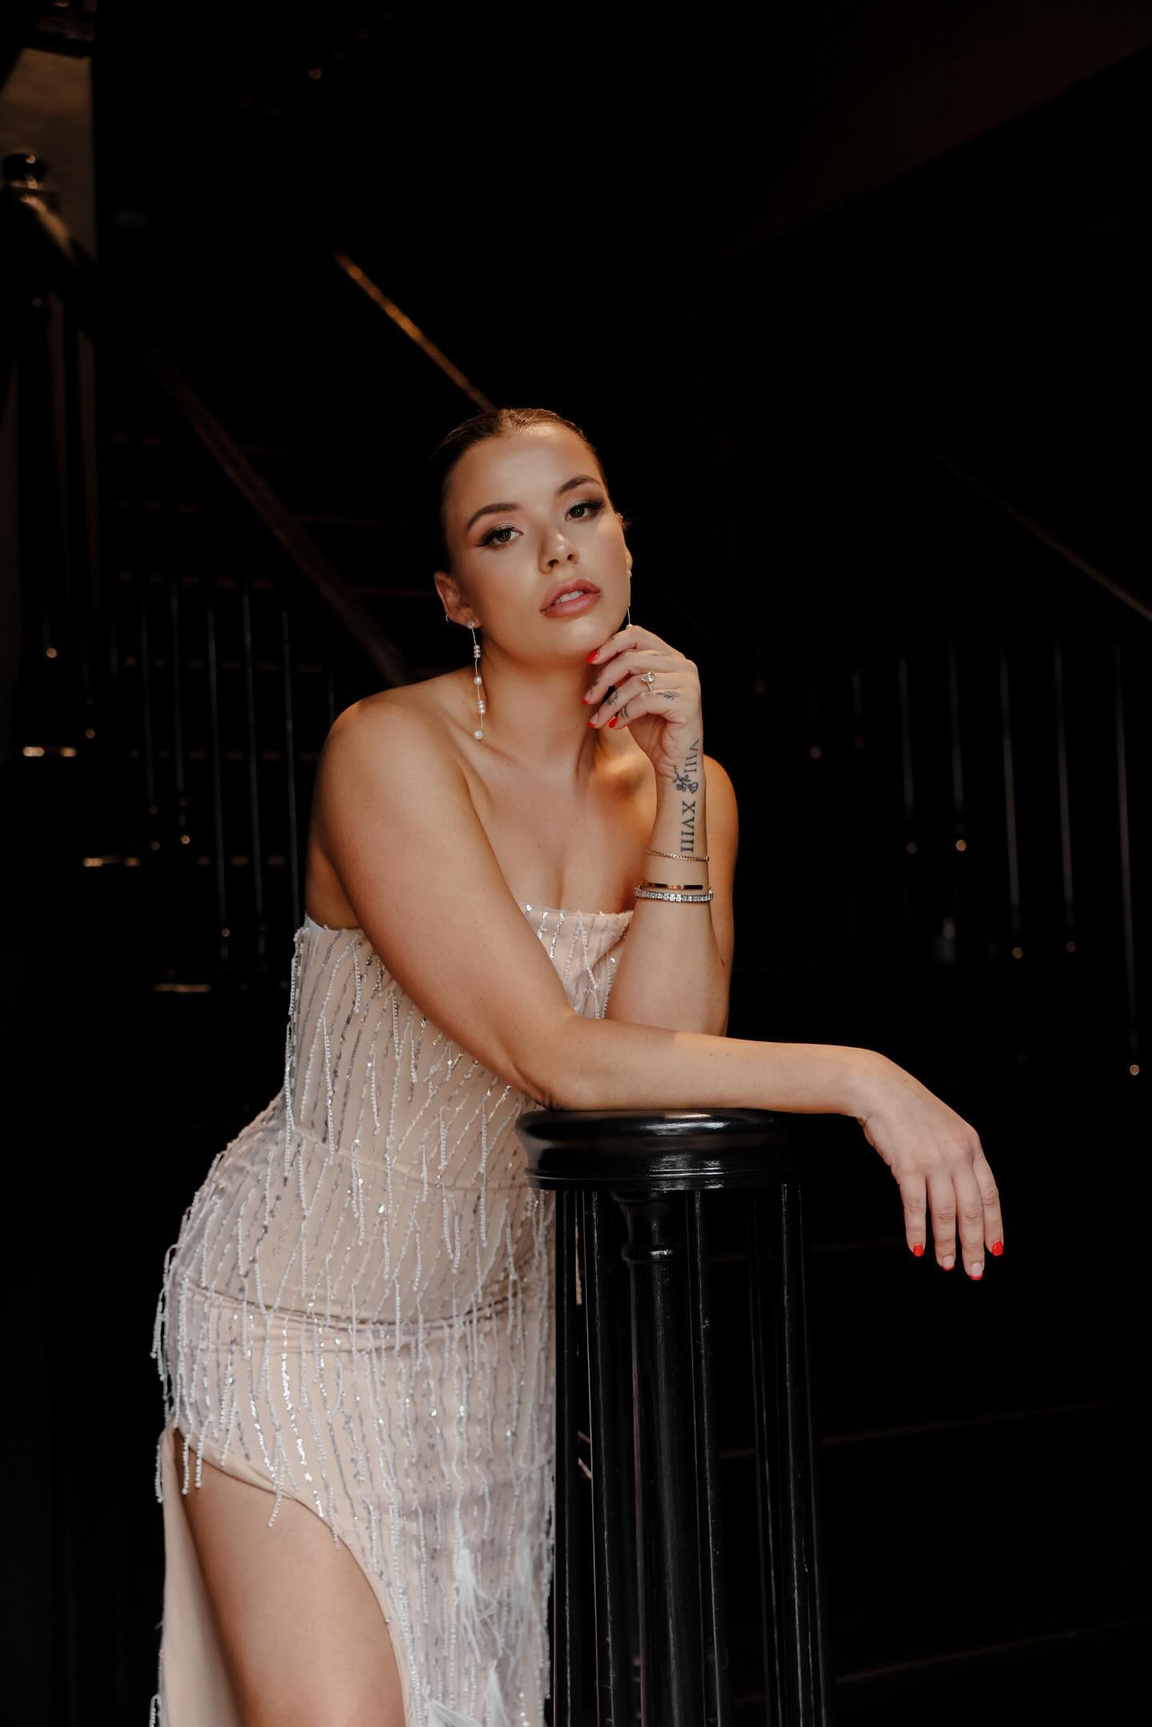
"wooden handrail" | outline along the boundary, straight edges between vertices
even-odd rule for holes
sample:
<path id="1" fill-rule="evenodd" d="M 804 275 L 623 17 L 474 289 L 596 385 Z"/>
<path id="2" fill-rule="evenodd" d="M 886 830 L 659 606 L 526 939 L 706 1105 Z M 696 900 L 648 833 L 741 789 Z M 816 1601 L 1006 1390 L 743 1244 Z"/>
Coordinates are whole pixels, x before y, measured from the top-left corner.
<path id="1" fill-rule="evenodd" d="M 922 434 L 906 424 L 887 409 L 865 397 L 857 397 L 868 414 L 884 423 L 906 441 L 933 460 L 963 486 L 981 498 L 993 509 L 1007 518 L 1073 569 L 1099 587 L 1145 623 L 1152 623 L 1152 608 L 1136 594 L 1102 571 L 1001 494 L 938 448 Z"/>

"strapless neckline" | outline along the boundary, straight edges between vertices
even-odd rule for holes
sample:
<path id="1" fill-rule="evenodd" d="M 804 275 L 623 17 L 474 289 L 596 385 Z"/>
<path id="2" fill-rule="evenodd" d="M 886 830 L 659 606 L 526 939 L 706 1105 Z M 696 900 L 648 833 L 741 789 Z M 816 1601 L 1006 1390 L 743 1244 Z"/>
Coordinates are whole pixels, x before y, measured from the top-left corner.
<path id="1" fill-rule="evenodd" d="M 633 915 L 634 907 L 618 912 L 593 911 L 551 907 L 535 902 L 516 902 L 522 911 L 533 911 L 545 913 L 554 913 L 570 917 L 581 917 L 590 918 L 601 917 L 616 920 L 626 920 Z M 304 925 L 329 933 L 363 933 L 359 926 L 331 926 L 317 922 L 305 910 L 304 915 Z"/>

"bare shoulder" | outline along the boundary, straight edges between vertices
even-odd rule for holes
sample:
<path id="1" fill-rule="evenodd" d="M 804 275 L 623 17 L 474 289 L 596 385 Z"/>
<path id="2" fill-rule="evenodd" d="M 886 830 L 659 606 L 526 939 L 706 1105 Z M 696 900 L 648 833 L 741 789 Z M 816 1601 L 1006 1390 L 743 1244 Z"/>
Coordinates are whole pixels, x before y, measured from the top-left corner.
<path id="1" fill-rule="evenodd" d="M 424 691 L 408 686 L 354 702 L 336 718 L 325 741 L 313 803 L 313 842 L 309 858 L 307 909 L 316 922 L 362 931 L 385 971 L 435 1025 L 497 1075 L 541 1101 L 552 1096 L 554 1056 L 573 1010 L 560 976 L 511 893 L 470 796 L 466 776 L 447 736 L 443 717 Z"/>
<path id="2" fill-rule="evenodd" d="M 450 717 L 451 689 L 443 687 L 457 681 L 451 673 L 412 684 L 385 689 L 352 703 L 337 716 L 330 729 L 321 754 L 320 776 L 339 777 L 345 765 L 386 767 L 391 771 L 403 771 L 408 760 L 418 764 L 422 773 L 441 764 L 446 771 L 459 764 L 459 751 L 453 737 Z M 398 758 L 396 751 L 406 752 Z"/>
<path id="3" fill-rule="evenodd" d="M 443 698 L 428 694 L 427 684 L 434 680 L 378 691 L 342 709 L 330 727 L 322 749 L 314 781 L 307 853 L 306 908 L 316 921 L 336 927 L 351 927 L 358 919 L 345 887 L 340 862 L 351 842 L 359 848 L 379 843 L 379 833 L 387 831 L 387 815 L 397 798 L 411 814 L 431 808 L 443 810 L 469 802 L 466 778 L 447 723 Z M 366 834 L 354 839 L 370 809 L 380 812 L 375 840 Z"/>

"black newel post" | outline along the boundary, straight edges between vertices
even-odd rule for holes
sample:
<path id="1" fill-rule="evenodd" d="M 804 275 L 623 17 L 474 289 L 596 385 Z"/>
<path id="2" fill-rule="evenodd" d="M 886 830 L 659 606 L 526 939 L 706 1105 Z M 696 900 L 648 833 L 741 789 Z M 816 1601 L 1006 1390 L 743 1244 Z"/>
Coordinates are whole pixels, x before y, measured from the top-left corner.
<path id="1" fill-rule="evenodd" d="M 732 1727 L 723 1543 L 711 1339 L 714 1322 L 709 1275 L 707 1190 L 748 1191 L 757 1524 L 764 1612 L 764 1721 L 772 1727 L 831 1727 L 833 1716 L 822 1619 L 818 1489 L 805 1315 L 799 1171 L 820 1119 L 760 1111 L 539 1111 L 522 1116 L 517 1125 L 532 1185 L 556 1191 L 557 1439 L 557 1540 L 553 1632 L 553 1727 L 587 1727 L 581 1690 L 585 1633 L 573 1591 L 583 1590 L 578 1446 L 586 1419 L 591 1448 L 591 1559 L 597 1727 Z M 629 1325 L 617 1289 L 622 1259 L 627 1282 Z M 618 1255 L 612 1226 L 622 1213 L 627 1235 Z M 632 1677 L 640 1671 L 640 1715 L 635 1714 Z"/>

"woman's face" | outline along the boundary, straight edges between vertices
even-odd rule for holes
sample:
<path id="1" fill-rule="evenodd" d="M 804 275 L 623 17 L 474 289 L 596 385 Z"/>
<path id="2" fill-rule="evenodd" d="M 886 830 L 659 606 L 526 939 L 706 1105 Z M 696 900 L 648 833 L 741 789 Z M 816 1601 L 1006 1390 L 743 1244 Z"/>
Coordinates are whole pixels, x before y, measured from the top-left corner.
<path id="1" fill-rule="evenodd" d="M 460 618 L 474 618 L 499 643 L 538 653 L 544 644 L 585 655 L 620 626 L 628 604 L 631 557 L 596 458 L 578 435 L 563 426 L 546 425 L 486 439 L 466 452 L 449 475 L 443 509 L 446 540 L 452 557 L 455 580 L 441 571 L 435 579 L 443 601 Z M 569 617 L 545 614 L 540 608 L 558 584 L 581 579 L 594 583 L 601 593 L 593 604 Z"/>

